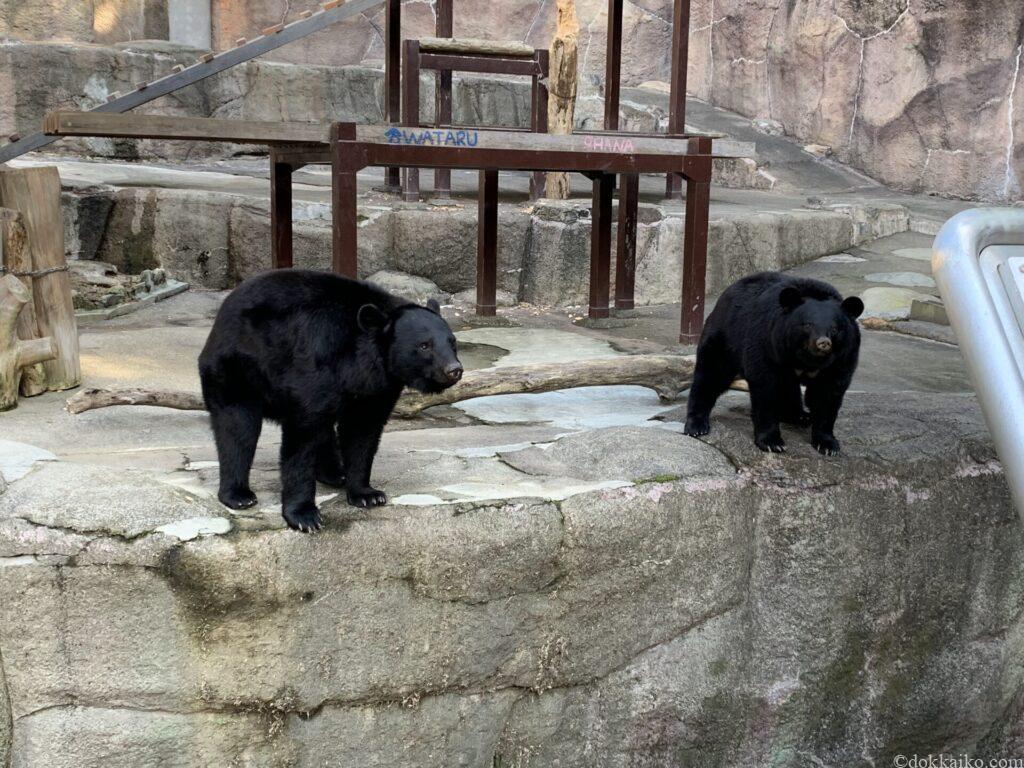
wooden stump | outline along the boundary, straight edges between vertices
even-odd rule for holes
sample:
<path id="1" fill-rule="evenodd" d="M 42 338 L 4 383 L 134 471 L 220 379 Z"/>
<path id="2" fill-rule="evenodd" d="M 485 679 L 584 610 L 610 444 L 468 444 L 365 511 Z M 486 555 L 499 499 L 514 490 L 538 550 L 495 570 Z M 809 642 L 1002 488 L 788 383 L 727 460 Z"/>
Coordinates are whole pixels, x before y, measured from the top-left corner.
<path id="1" fill-rule="evenodd" d="M 32 290 L 35 302 L 35 314 L 40 335 L 51 336 L 58 352 L 55 358 L 44 364 L 48 390 L 72 389 L 81 383 L 81 374 L 77 328 L 64 249 L 64 232 L 59 174 L 54 166 L 38 168 L 0 169 L 0 206 L 17 210 L 23 215 L 32 254 L 34 276 Z"/>
<path id="2" fill-rule="evenodd" d="M 557 0 L 557 27 L 550 49 L 549 88 L 549 133 L 566 135 L 573 133 L 578 81 L 578 44 L 579 26 L 575 0 Z M 547 177 L 546 196 L 553 199 L 568 199 L 570 190 L 568 173 L 549 173 Z"/>
<path id="3" fill-rule="evenodd" d="M 18 316 L 17 331 L 19 340 L 31 340 L 40 337 L 31 293 L 33 280 L 30 274 L 32 267 L 32 259 L 26 232 L 21 214 L 11 209 L 0 208 L 0 262 L 8 273 L 13 273 L 29 292 L 29 299 Z M 22 369 L 20 391 L 23 396 L 29 397 L 38 395 L 47 391 L 45 371 L 41 362 Z"/>
<path id="4" fill-rule="evenodd" d="M 30 294 L 25 286 L 13 275 L 4 275 L 0 282 L 0 411 L 9 410 L 17 405 L 18 391 L 22 368 L 53 359 L 57 354 L 52 338 L 19 340 L 17 333 L 18 318 L 23 307 L 29 302 Z"/>

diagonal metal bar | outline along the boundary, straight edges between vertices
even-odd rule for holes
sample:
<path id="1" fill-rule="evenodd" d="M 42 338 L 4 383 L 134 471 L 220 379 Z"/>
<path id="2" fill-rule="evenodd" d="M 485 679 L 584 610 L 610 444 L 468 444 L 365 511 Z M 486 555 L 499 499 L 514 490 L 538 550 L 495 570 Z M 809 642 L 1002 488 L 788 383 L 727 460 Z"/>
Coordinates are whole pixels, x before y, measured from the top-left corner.
<path id="1" fill-rule="evenodd" d="M 291 23 L 272 33 L 264 35 L 246 43 L 147 84 L 142 89 L 138 89 L 100 105 L 90 111 L 95 112 L 118 113 L 124 112 L 181 89 L 340 22 L 383 4 L 384 0 L 351 0 L 346 3 L 318 11 L 310 16 Z M 59 138 L 36 132 L 0 148 L 0 164 L 22 155 L 52 144 Z"/>

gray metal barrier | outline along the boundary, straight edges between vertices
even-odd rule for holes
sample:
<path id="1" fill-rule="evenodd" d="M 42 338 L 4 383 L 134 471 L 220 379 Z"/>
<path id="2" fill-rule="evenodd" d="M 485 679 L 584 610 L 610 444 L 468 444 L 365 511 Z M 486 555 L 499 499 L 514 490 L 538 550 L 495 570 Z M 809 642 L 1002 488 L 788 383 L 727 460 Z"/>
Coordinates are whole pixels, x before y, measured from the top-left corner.
<path id="1" fill-rule="evenodd" d="M 935 239 L 932 262 L 933 272 L 1003 466 L 1019 514 L 1024 512 L 1024 210 L 992 208 L 966 211 L 950 219 Z"/>

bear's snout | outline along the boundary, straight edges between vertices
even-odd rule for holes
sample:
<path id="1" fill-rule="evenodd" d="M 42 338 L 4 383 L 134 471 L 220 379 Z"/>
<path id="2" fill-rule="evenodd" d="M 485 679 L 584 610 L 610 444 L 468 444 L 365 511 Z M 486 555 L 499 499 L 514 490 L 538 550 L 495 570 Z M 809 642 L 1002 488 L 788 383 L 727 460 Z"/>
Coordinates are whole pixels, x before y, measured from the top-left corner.
<path id="1" fill-rule="evenodd" d="M 444 372 L 445 376 L 451 384 L 457 383 L 462 378 L 464 371 L 463 367 L 460 363 L 456 362 L 445 367 Z"/>
<path id="2" fill-rule="evenodd" d="M 827 354 L 831 352 L 833 345 L 832 339 L 823 336 L 815 340 L 813 344 L 813 350 L 821 354 Z"/>

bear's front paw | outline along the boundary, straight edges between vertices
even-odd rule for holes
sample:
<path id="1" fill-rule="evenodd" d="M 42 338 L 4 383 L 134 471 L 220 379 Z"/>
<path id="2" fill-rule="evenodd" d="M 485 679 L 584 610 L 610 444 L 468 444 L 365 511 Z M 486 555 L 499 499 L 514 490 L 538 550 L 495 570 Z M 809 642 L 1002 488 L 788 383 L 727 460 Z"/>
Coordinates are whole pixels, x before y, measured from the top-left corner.
<path id="1" fill-rule="evenodd" d="M 289 528 L 298 531 L 306 533 L 314 533 L 320 530 L 324 526 L 320 512 L 316 506 L 312 504 L 306 504 L 293 509 L 284 508 L 282 514 Z"/>
<path id="2" fill-rule="evenodd" d="M 776 431 L 771 433 L 755 436 L 755 444 L 762 452 L 782 453 L 786 450 L 784 441 L 780 432 Z"/>
<path id="3" fill-rule="evenodd" d="M 347 496 L 349 504 L 356 507 L 367 508 L 382 506 L 387 504 L 387 496 L 381 491 L 369 487 L 361 490 L 349 490 Z"/>
<path id="4" fill-rule="evenodd" d="M 826 456 L 834 456 L 840 454 L 840 443 L 833 435 L 826 435 L 816 434 L 812 436 L 812 446 L 820 453 Z"/>
<path id="5" fill-rule="evenodd" d="M 710 433 L 710 425 L 708 416 L 700 416 L 694 415 L 687 418 L 684 429 L 684 434 L 693 437 L 699 437 L 704 436 Z"/>
<path id="6" fill-rule="evenodd" d="M 251 489 L 247 488 L 238 489 L 223 490 L 218 493 L 218 500 L 227 507 L 234 510 L 242 510 L 251 508 L 257 504 L 258 500 L 256 496 Z"/>

